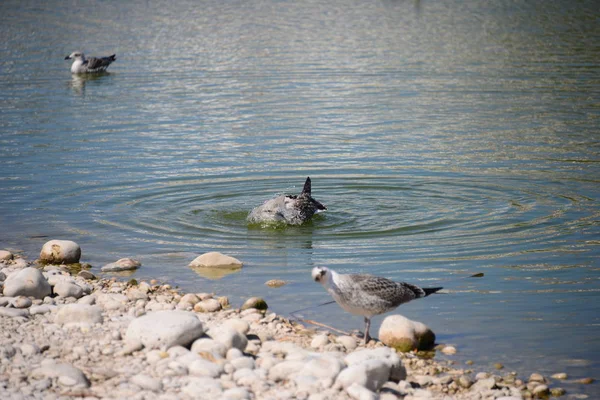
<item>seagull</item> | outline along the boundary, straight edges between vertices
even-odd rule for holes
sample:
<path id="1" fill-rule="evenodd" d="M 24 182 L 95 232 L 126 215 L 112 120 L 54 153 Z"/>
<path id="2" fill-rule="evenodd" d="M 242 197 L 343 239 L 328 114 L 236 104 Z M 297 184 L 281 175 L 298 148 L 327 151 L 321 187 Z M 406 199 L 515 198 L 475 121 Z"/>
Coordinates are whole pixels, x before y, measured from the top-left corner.
<path id="1" fill-rule="evenodd" d="M 252 210 L 248 216 L 249 222 L 283 222 L 292 225 L 299 225 L 311 219 L 314 214 L 318 212 L 327 210 L 326 206 L 311 197 L 311 179 L 307 176 L 302 192 L 298 195 L 281 195 L 269 200 Z"/>
<path id="2" fill-rule="evenodd" d="M 75 74 L 88 73 L 94 73 L 103 72 L 107 69 L 110 64 L 116 60 L 116 56 L 115 54 L 105 57 L 95 58 L 97 57 L 90 57 L 88 60 L 83 53 L 79 51 L 76 51 L 65 57 L 65 60 L 73 59 L 74 61 L 71 67 L 71 72 Z"/>
<path id="3" fill-rule="evenodd" d="M 339 306 L 349 313 L 363 316 L 365 322 L 364 345 L 366 345 L 370 339 L 369 333 L 371 318 L 376 315 L 386 313 L 411 300 L 428 296 L 442 289 L 442 287 L 428 288 L 423 288 L 404 282 L 396 282 L 386 278 L 363 274 L 340 274 L 325 267 L 315 267 L 312 271 L 312 277 L 315 282 L 321 283 L 326 290 L 330 293 Z"/>

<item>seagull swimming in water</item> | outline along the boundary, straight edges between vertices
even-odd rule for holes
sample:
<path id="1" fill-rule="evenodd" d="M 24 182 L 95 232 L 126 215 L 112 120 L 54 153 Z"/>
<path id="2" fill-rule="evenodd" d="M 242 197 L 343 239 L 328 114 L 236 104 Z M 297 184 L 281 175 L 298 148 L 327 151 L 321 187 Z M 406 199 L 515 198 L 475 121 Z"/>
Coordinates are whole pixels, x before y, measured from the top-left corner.
<path id="1" fill-rule="evenodd" d="M 97 73 L 106 71 L 109 65 L 117 59 L 115 54 L 105 57 L 90 57 L 88 60 L 83 53 L 79 51 L 76 51 L 65 57 L 65 60 L 73 59 L 74 60 L 71 67 L 71 72 L 75 74 L 90 73 Z"/>
<path id="2" fill-rule="evenodd" d="M 342 309 L 350 313 L 363 316 L 365 323 L 364 344 L 366 345 L 370 338 L 369 333 L 371 318 L 376 315 L 382 314 L 392 310 L 403 304 L 415 299 L 428 296 L 442 289 L 442 287 L 428 288 L 423 288 L 404 282 L 396 282 L 386 278 L 363 274 L 340 274 L 325 267 L 315 267 L 312 271 L 312 277 L 315 282 L 321 283 Z"/>
<path id="3" fill-rule="evenodd" d="M 269 200 L 252 210 L 248 216 L 249 222 L 284 222 L 291 225 L 299 225 L 311 219 L 314 214 L 318 212 L 328 210 L 325 206 L 311 196 L 311 179 L 307 176 L 302 192 L 298 195 L 281 195 Z"/>

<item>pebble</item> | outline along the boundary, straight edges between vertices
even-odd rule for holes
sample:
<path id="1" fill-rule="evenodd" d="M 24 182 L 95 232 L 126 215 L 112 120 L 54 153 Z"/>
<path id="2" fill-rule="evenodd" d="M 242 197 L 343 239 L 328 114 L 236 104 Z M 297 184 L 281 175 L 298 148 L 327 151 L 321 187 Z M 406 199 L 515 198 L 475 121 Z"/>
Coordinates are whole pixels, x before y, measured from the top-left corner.
<path id="1" fill-rule="evenodd" d="M 14 308 L 28 308 L 32 305 L 32 301 L 30 298 L 22 296 L 18 296 L 13 299 L 11 303 Z"/>
<path id="2" fill-rule="evenodd" d="M 68 304 L 60 307 L 54 319 L 54 322 L 60 325 L 75 325 L 79 326 L 84 325 L 92 325 L 98 323 L 102 323 L 103 321 L 102 309 L 97 306 L 92 306 L 85 304 Z"/>
<path id="3" fill-rule="evenodd" d="M 134 319 L 128 326 L 125 337 L 127 341 L 141 342 L 147 348 L 156 348 L 167 349 L 173 346 L 178 345 L 187 346 L 204 333 L 204 326 L 194 313 L 183 311 L 168 311 L 156 311 Z"/>
<path id="4" fill-rule="evenodd" d="M 32 372 L 32 376 L 37 379 L 46 378 L 57 378 L 59 383 L 64 386 L 71 386 L 84 387 L 86 388 L 90 386 L 90 382 L 82 371 L 72 365 L 60 363 L 55 363 L 52 359 L 51 360 Z"/>
<path id="5" fill-rule="evenodd" d="M 556 373 L 551 376 L 554 379 L 564 380 L 568 378 L 568 375 L 565 373 Z"/>
<path id="6" fill-rule="evenodd" d="M 595 379 L 591 378 L 587 377 L 589 378 L 584 378 L 578 379 L 574 381 L 575 383 L 586 384 L 591 384 L 595 382 Z"/>
<path id="7" fill-rule="evenodd" d="M 259 297 L 251 297 L 242 305 L 241 310 L 255 309 L 260 310 L 267 310 L 268 306 L 264 299 L 263 299 Z"/>
<path id="8" fill-rule="evenodd" d="M 273 279 L 266 282 L 265 281 L 265 285 L 270 287 L 277 288 L 285 285 L 289 282 L 282 280 L 277 279 Z"/>
<path id="9" fill-rule="evenodd" d="M 453 355 L 457 353 L 457 349 L 453 346 L 444 346 L 441 351 L 443 353 L 447 355 Z"/>
<path id="10" fill-rule="evenodd" d="M 144 390 L 149 390 L 154 392 L 158 392 L 162 390 L 163 386 L 160 380 L 154 378 L 148 375 L 144 374 L 137 374 L 130 378 L 130 381 Z"/>
<path id="11" fill-rule="evenodd" d="M 311 347 L 315 349 L 323 348 L 323 347 L 329 343 L 329 339 L 327 335 L 326 334 L 323 334 L 319 335 L 315 335 L 312 340 L 311 343 Z"/>
<path id="12" fill-rule="evenodd" d="M 207 299 L 199 302 L 194 305 L 193 309 L 197 312 L 205 312 L 210 313 L 215 312 L 221 310 L 222 307 L 218 300 L 214 299 Z"/>
<path id="13" fill-rule="evenodd" d="M 13 255 L 11 252 L 4 250 L 0 250 L 0 260 L 1 262 L 8 261 L 12 260 L 14 256 Z"/>
<path id="14" fill-rule="evenodd" d="M 101 269 L 102 272 L 114 272 L 129 271 L 138 269 L 142 264 L 137 260 L 130 258 L 122 258 L 114 262 L 104 265 Z"/>
<path id="15" fill-rule="evenodd" d="M 211 328 L 207 331 L 207 335 L 211 337 L 214 340 L 224 345 L 227 349 L 234 348 L 244 351 L 248 343 L 247 337 L 234 329 L 230 327 L 225 325 L 217 326 Z"/>
<path id="16" fill-rule="evenodd" d="M 0 307 L 0 316 L 10 317 L 14 318 L 15 317 L 22 317 L 27 318 L 30 314 L 28 310 L 11 308 Z"/>
<path id="17" fill-rule="evenodd" d="M 83 289 L 78 285 L 74 283 L 70 282 L 63 281 L 57 283 L 54 287 L 54 293 L 61 297 L 73 297 L 77 299 L 81 298 L 84 293 Z"/>

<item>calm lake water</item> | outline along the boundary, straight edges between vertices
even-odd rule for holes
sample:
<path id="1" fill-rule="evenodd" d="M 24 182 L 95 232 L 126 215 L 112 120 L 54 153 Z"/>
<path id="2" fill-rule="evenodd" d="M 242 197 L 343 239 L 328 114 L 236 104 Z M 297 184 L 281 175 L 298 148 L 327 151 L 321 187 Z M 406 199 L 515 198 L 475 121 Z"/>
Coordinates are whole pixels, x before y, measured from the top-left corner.
<path id="1" fill-rule="evenodd" d="M 567 372 L 572 378 L 600 377 L 600 9 L 595 1 L 317 1 L 93 2 L 89 4 L 6 0 L 0 3 L 0 245 L 34 259 L 45 241 L 58 237 L 76 241 L 97 274 L 101 266 L 123 256 L 140 259 L 144 265 L 133 277 L 164 279 L 189 291 L 226 293 L 235 306 L 251 295 L 263 296 L 274 311 L 283 314 L 331 300 L 322 288 L 310 280 L 310 269 L 319 264 L 344 272 L 365 272 L 423 285 L 444 285 L 448 293 L 413 302 L 395 311 L 431 326 L 440 341 L 458 347 L 457 363 L 472 359 L 476 370 L 490 370 L 496 361 L 521 374 Z M 330 208 L 305 226 L 274 230 L 248 226 L 246 216 L 253 207 L 282 192 L 299 192 L 307 175 L 313 179 L 313 196 Z M 216 279 L 186 267 L 198 254 L 215 250 L 237 257 L 246 264 L 241 271 Z M 89 55 L 118 55 L 108 74 L 91 77 L 72 76 L 64 57 L 77 49 Z M 347 330 L 363 328 L 363 321 L 331 304 L 306 312 L 303 316 Z M 598 385 L 563 384 L 569 392 L 600 396 Z M 291 281 L 279 289 L 265 287 L 264 282 L 276 278 Z M 465 278 L 475 272 L 485 272 L 484 279 Z M 383 318 L 374 318 L 374 334 Z"/>

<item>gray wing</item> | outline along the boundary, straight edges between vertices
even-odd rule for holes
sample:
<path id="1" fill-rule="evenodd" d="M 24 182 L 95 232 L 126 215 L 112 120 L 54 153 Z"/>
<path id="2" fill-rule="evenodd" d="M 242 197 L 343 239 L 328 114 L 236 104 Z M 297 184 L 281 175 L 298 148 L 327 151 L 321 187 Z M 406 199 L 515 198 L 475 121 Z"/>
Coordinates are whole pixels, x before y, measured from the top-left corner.
<path id="1" fill-rule="evenodd" d="M 352 279 L 357 286 L 364 292 L 369 295 L 375 296 L 388 303 L 389 307 L 396 307 L 402 304 L 417 298 L 424 297 L 426 294 L 424 290 L 417 286 L 402 282 L 395 282 L 386 278 L 363 274 L 352 275 Z"/>
<path id="2" fill-rule="evenodd" d="M 114 61 L 116 60 L 115 55 L 110 55 L 112 56 L 99 58 L 93 57 L 89 58 L 86 65 L 88 69 L 88 70 L 105 69 Z"/>

